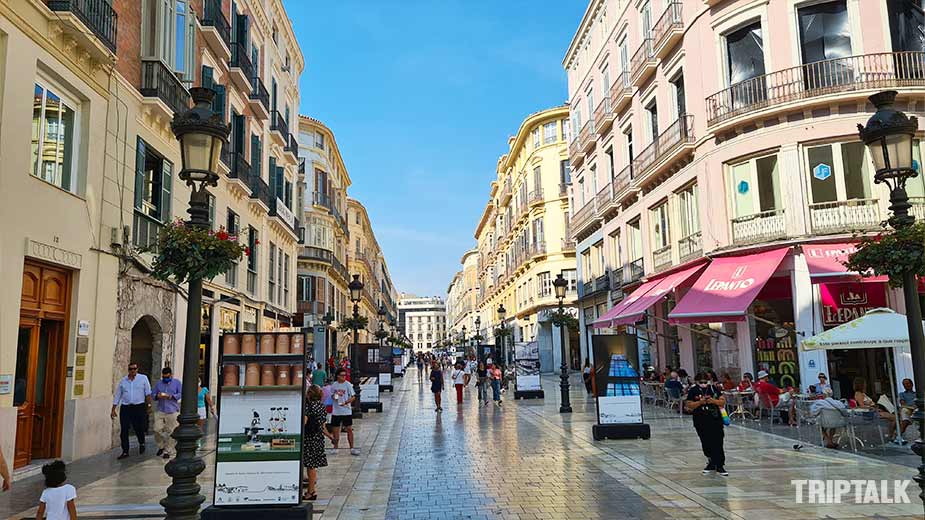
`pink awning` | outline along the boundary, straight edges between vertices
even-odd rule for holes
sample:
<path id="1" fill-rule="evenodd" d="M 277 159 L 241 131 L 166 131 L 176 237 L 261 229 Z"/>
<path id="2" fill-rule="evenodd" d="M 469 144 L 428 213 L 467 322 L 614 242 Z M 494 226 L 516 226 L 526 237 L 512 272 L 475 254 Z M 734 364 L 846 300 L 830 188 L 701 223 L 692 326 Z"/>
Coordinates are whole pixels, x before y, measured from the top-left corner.
<path id="1" fill-rule="evenodd" d="M 624 308 L 613 320 L 614 325 L 624 325 L 634 323 L 642 319 L 646 311 L 665 296 L 679 286 L 683 284 L 694 275 L 704 268 L 705 263 L 700 263 L 696 265 L 667 275 L 659 279 L 653 280 L 656 284 L 653 288 L 637 299 L 630 305 Z"/>
<path id="2" fill-rule="evenodd" d="M 881 282 L 886 281 L 887 277 L 871 277 L 861 278 L 858 273 L 848 271 L 844 263 L 851 254 L 857 251 L 856 244 L 848 243 L 837 243 L 835 244 L 806 244 L 802 246 L 803 253 L 807 263 L 812 283 L 848 281 Z"/>
<path id="3" fill-rule="evenodd" d="M 789 247 L 764 252 L 741 256 L 715 258 L 674 309 L 668 316 L 670 323 L 699 323 L 744 321 L 749 306 L 773 274 L 789 251 Z"/>
<path id="4" fill-rule="evenodd" d="M 626 309 L 633 304 L 647 293 L 658 285 L 659 280 L 644 282 L 632 293 L 616 305 L 610 309 L 603 315 L 593 322 L 593 328 L 608 328 L 613 326 L 613 320 Z"/>

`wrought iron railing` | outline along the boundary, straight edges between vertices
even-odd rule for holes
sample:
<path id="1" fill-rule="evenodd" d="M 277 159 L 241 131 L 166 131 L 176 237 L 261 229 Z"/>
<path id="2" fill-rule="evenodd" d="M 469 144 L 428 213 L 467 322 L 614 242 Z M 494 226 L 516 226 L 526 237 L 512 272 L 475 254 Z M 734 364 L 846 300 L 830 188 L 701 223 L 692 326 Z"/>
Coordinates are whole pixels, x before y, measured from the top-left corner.
<path id="1" fill-rule="evenodd" d="M 618 290 L 622 288 L 624 281 L 624 271 L 623 267 L 618 267 L 611 270 L 610 273 L 610 290 Z"/>
<path id="2" fill-rule="evenodd" d="M 240 42 L 231 43 L 231 58 L 228 67 L 240 69 L 246 78 L 254 78 L 253 65 L 251 61 L 250 62 L 247 46 Z"/>
<path id="3" fill-rule="evenodd" d="M 231 153 L 231 160 L 229 178 L 237 179 L 244 183 L 246 186 L 250 187 L 252 183 L 252 169 L 249 163 L 245 159 L 243 154 L 239 152 Z"/>
<path id="4" fill-rule="evenodd" d="M 173 72 L 161 60 L 141 60 L 142 72 L 140 92 L 144 97 L 155 97 L 161 100 L 174 113 L 181 113 L 189 109 L 190 103 L 190 96 L 187 90 Z"/>
<path id="5" fill-rule="evenodd" d="M 641 75 L 644 68 L 648 65 L 654 64 L 654 53 L 653 40 L 651 37 L 647 37 L 642 40 L 641 44 L 631 59 L 631 67 L 633 79 Z"/>
<path id="6" fill-rule="evenodd" d="M 678 240 L 680 262 L 683 262 L 702 255 L 703 248 L 702 245 L 702 233 L 698 231 Z"/>
<path id="7" fill-rule="evenodd" d="M 659 48 L 663 44 L 665 39 L 672 31 L 679 30 L 683 30 L 682 11 L 682 2 L 679 0 L 672 0 L 666 7 L 665 11 L 655 24 L 652 31 L 655 48 Z"/>
<path id="8" fill-rule="evenodd" d="M 593 142 L 594 131 L 596 127 L 595 126 L 594 118 L 590 118 L 582 127 L 579 133 L 580 148 L 583 150 L 591 143 Z"/>
<path id="9" fill-rule="evenodd" d="M 769 107 L 820 96 L 850 91 L 877 90 L 886 88 L 920 86 L 925 85 L 925 51 L 904 51 L 861 55 L 818 61 L 765 74 L 737 83 L 706 98 L 707 122 L 711 126 L 732 118 Z"/>
<path id="10" fill-rule="evenodd" d="M 616 79 L 616 81 L 612 84 L 610 93 L 612 105 L 612 107 L 620 106 L 620 102 L 626 95 L 627 99 L 632 96 L 632 84 L 629 72 L 623 71 Z"/>
<path id="11" fill-rule="evenodd" d="M 202 16 L 200 18 L 201 25 L 204 27 L 212 27 L 217 31 L 225 44 L 230 47 L 230 26 L 222 11 L 222 0 L 204 0 Z"/>
<path id="12" fill-rule="evenodd" d="M 560 183 L 559 186 L 559 197 L 563 197 L 567 196 L 569 184 L 565 183 Z"/>
<path id="13" fill-rule="evenodd" d="M 594 121 L 596 121 L 596 130 L 600 130 L 606 126 L 607 121 L 611 120 L 613 114 L 611 100 L 610 96 L 605 95 L 594 111 Z"/>
<path id="14" fill-rule="evenodd" d="M 638 258 L 628 264 L 626 268 L 627 274 L 626 279 L 626 283 L 631 283 L 640 280 L 644 275 L 644 263 L 643 258 Z"/>
<path id="15" fill-rule="evenodd" d="M 738 245 L 755 243 L 779 239 L 786 236 L 785 209 L 774 209 L 732 219 L 732 225 L 733 243 Z"/>
<path id="16" fill-rule="evenodd" d="M 290 132 L 287 145 L 285 148 L 286 151 L 294 155 L 294 156 L 298 156 L 298 143 L 295 136 Z"/>
<path id="17" fill-rule="evenodd" d="M 843 233 L 876 229 L 880 226 L 881 217 L 878 199 L 851 199 L 853 200 L 817 203 L 809 204 L 811 229 L 813 234 Z"/>
<path id="18" fill-rule="evenodd" d="M 331 201 L 327 194 L 320 192 L 315 191 L 313 194 L 313 205 L 320 206 L 329 209 L 332 207 Z"/>
<path id="19" fill-rule="evenodd" d="M 596 207 L 593 201 L 586 204 L 577 212 L 573 216 L 571 220 L 571 225 L 577 230 L 581 228 L 594 215 Z"/>
<path id="20" fill-rule="evenodd" d="M 693 128 L 693 115 L 682 115 L 664 131 L 648 146 L 633 159 L 633 172 L 636 177 L 640 177 L 646 174 L 647 170 L 681 146 L 694 141 Z"/>
<path id="21" fill-rule="evenodd" d="M 625 190 L 629 188 L 632 177 L 633 167 L 631 162 L 613 178 L 611 182 L 612 188 L 612 196 L 615 200 L 619 198 Z"/>
<path id="22" fill-rule="evenodd" d="M 612 197 L 611 188 L 610 183 L 607 183 L 603 188 L 599 190 L 595 197 L 595 203 L 598 209 L 599 210 L 605 207 L 610 201 Z"/>
<path id="23" fill-rule="evenodd" d="M 288 141 L 289 132 L 288 128 L 288 124 L 283 115 L 278 110 L 273 110 L 270 115 L 271 123 L 271 130 L 276 132 L 283 136 L 283 139 Z"/>
<path id="24" fill-rule="evenodd" d="M 542 203 L 544 200 L 544 194 L 542 188 L 538 187 L 531 191 L 528 196 L 528 204 L 533 205 L 531 204 Z"/>
<path id="25" fill-rule="evenodd" d="M 653 256 L 653 264 L 656 271 L 662 269 L 671 265 L 672 261 L 672 250 L 671 243 L 665 246 L 655 250 L 652 252 Z"/>
<path id="26" fill-rule="evenodd" d="M 268 184 L 258 175 L 253 175 L 250 187 L 251 189 L 251 198 L 258 200 L 266 205 L 267 209 L 271 207 L 271 200 L 272 198 Z"/>
<path id="27" fill-rule="evenodd" d="M 71 12 L 108 48 L 115 54 L 116 47 L 118 28 L 118 15 L 108 0 L 48 0 L 47 4 L 49 9 L 56 12 Z"/>
<path id="28" fill-rule="evenodd" d="M 605 272 L 603 275 L 599 276 L 594 279 L 594 291 L 600 291 L 607 290 L 609 286 L 609 273 Z"/>
<path id="29" fill-rule="evenodd" d="M 260 101 L 259 102 L 268 113 L 269 111 L 270 102 L 269 93 L 262 80 L 258 76 L 254 75 L 251 80 L 252 88 L 249 98 L 252 100 Z"/>
<path id="30" fill-rule="evenodd" d="M 334 255 L 332 251 L 312 246 L 303 246 L 300 253 L 299 258 L 304 259 L 320 261 L 329 263 L 333 263 Z"/>

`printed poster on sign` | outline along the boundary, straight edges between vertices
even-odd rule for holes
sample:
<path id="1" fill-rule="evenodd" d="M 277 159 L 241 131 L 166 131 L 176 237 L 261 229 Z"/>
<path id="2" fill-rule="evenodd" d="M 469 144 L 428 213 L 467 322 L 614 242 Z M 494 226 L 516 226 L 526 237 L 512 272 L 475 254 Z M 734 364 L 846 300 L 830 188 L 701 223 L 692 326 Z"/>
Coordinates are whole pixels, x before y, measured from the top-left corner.
<path id="1" fill-rule="evenodd" d="M 598 398 L 599 420 L 599 424 L 637 424 L 642 422 L 642 416 L 641 401 L 638 396 L 603 396 Z"/>
<path id="2" fill-rule="evenodd" d="M 391 374 L 389 373 L 380 373 L 379 376 L 379 381 L 378 381 L 380 385 L 391 385 Z"/>
<path id="3" fill-rule="evenodd" d="M 215 504 L 220 506 L 274 504 L 298 504 L 300 460 L 276 461 L 266 461 L 226 462 L 218 464 L 216 470 Z"/>
<path id="4" fill-rule="evenodd" d="M 516 390 L 521 391 L 533 391 L 541 389 L 540 378 L 540 370 L 539 347 L 537 342 L 523 343 L 515 344 L 515 373 L 516 377 L 515 382 Z"/>
<path id="5" fill-rule="evenodd" d="M 361 384 L 360 387 L 361 394 L 360 395 L 360 403 L 379 403 L 379 385 L 375 383 L 371 383 L 369 384 Z"/>

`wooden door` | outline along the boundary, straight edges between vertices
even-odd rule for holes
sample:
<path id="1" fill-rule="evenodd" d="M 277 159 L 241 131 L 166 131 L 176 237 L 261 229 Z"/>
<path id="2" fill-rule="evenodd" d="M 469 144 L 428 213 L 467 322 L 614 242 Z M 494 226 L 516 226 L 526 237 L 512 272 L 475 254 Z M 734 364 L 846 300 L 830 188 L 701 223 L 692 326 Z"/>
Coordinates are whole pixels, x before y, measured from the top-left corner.
<path id="1" fill-rule="evenodd" d="M 60 456 L 66 374 L 67 344 L 67 322 L 70 300 L 70 273 L 65 270 L 27 260 L 24 266 L 14 393 L 14 404 L 17 408 L 17 428 L 14 467 L 24 466 L 35 458 L 52 458 Z"/>

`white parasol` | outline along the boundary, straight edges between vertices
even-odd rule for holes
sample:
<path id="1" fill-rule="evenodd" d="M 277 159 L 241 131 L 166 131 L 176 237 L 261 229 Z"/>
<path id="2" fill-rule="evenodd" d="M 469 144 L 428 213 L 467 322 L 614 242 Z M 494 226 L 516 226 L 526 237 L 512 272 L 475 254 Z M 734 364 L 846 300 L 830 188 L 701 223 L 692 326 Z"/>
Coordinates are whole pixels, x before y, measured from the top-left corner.
<path id="1" fill-rule="evenodd" d="M 907 320 L 906 316 L 887 308 L 877 308 L 869 311 L 863 316 L 802 341 L 800 346 L 804 351 L 846 349 L 887 348 L 896 348 L 908 350 L 910 346 Z M 897 435 L 899 431 L 899 422 L 898 403 L 896 399 L 896 384 L 891 355 L 886 355 L 891 384 L 891 394 L 893 398 L 894 413 L 897 423 Z"/>

